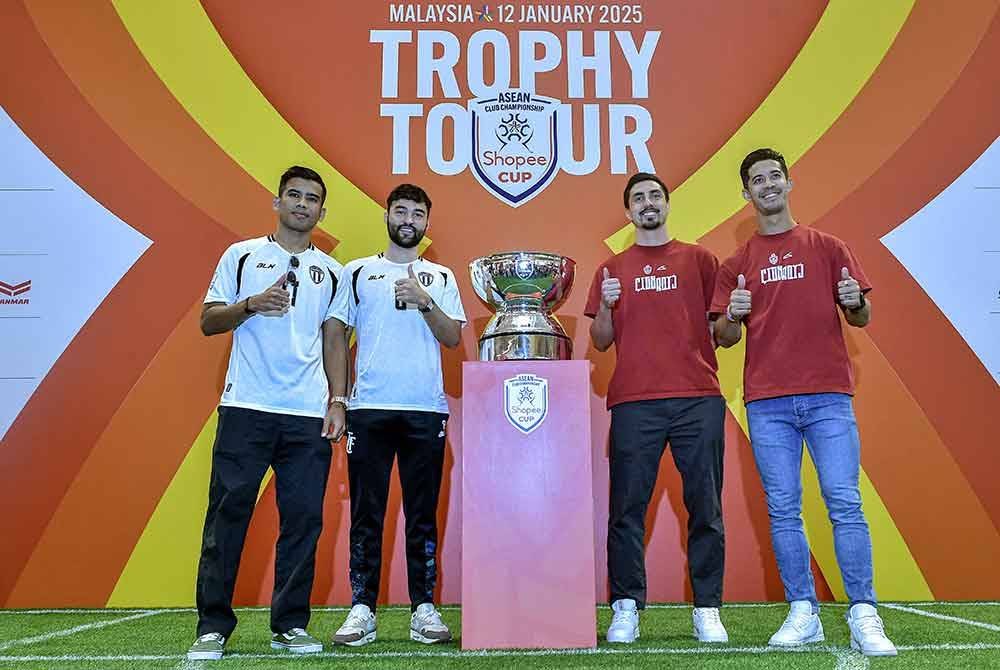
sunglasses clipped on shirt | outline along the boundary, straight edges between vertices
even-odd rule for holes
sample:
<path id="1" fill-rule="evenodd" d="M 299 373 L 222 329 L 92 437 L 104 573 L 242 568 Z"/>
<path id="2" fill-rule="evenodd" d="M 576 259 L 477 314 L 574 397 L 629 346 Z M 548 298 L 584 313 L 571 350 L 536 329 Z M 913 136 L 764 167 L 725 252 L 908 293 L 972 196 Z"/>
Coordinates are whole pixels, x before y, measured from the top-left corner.
<path id="1" fill-rule="evenodd" d="M 299 268 L 300 263 L 298 258 L 294 255 L 289 257 L 289 263 L 286 272 L 286 285 L 292 286 L 290 303 L 292 307 L 295 305 L 299 283 L 295 270 Z"/>

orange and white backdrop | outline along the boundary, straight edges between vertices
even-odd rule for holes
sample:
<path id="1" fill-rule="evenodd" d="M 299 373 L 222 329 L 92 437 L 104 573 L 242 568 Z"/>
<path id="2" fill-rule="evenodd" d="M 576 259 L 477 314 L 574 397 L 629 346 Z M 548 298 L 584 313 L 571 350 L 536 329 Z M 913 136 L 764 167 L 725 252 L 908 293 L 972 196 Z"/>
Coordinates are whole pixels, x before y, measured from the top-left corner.
<path id="1" fill-rule="evenodd" d="M 560 313 L 580 357 L 592 362 L 592 450 L 598 593 L 606 594 L 604 547 L 607 499 L 606 390 L 615 355 L 590 348 L 582 310 L 587 285 L 598 262 L 632 243 L 619 195 L 629 172 L 655 170 L 673 189 L 669 231 L 725 257 L 754 230 L 753 215 L 739 195 L 738 162 L 749 149 L 771 144 L 785 153 L 797 185 L 792 201 L 797 219 L 847 240 L 874 284 L 875 320 L 847 337 L 859 380 L 856 406 L 863 438 L 863 496 L 874 539 L 877 590 L 887 599 L 1000 598 L 1000 491 L 996 453 L 1000 427 L 1000 17 L 998 0 L 821 0 L 452 3 L 321 0 L 89 0 L 0 2 L 0 563 L 0 606 L 186 605 L 191 604 L 217 404 L 229 339 L 202 337 L 197 326 L 202 299 L 217 258 L 231 242 L 273 230 L 270 203 L 279 175 L 291 163 L 312 166 L 325 177 L 330 193 L 317 244 L 343 262 L 383 248 L 382 200 L 402 180 L 421 184 L 435 200 L 427 256 L 456 270 L 471 323 L 458 350 L 444 353 L 452 420 L 442 507 L 441 599 L 460 602 L 462 403 L 461 362 L 476 358 L 476 338 L 491 313 L 474 297 L 464 268 L 475 256 L 518 248 L 559 251 L 578 261 L 577 287 Z M 731 600 L 781 599 L 762 493 L 748 448 L 741 397 L 742 350 L 720 352 L 720 374 L 728 403 L 725 502 L 728 558 L 724 595 Z M 666 458 L 648 518 L 650 599 L 688 598 L 679 478 Z M 348 603 L 346 462 L 336 447 L 314 598 L 319 603 Z M 269 601 L 277 523 L 272 482 L 265 482 L 251 528 L 236 590 L 241 605 Z M 844 597 L 815 477 L 805 465 L 805 518 L 822 596 Z M 406 601 L 398 490 L 392 492 L 383 599 Z"/>

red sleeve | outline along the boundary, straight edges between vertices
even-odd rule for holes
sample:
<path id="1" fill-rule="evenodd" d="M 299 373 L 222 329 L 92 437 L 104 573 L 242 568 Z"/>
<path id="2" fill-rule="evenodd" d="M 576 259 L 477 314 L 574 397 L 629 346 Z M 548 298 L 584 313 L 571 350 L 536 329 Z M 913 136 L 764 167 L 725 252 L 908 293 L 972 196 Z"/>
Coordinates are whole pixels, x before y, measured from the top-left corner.
<path id="1" fill-rule="evenodd" d="M 732 291 L 736 286 L 737 280 L 739 259 L 736 255 L 723 262 L 716 273 L 716 277 L 713 295 L 709 312 L 714 315 L 725 313 L 730 301 L 730 295 Z"/>
<path id="2" fill-rule="evenodd" d="M 833 242 L 831 250 L 831 260 L 833 265 L 832 269 L 835 277 L 834 288 L 834 294 L 836 298 L 836 283 L 840 281 L 842 277 L 842 269 L 847 266 L 850 276 L 857 280 L 861 288 L 862 293 L 866 293 L 872 289 L 872 287 L 860 263 L 846 243 L 833 237 Z"/>
<path id="3" fill-rule="evenodd" d="M 705 308 L 706 312 L 710 312 L 711 305 L 714 293 L 716 278 L 719 268 L 719 263 L 716 257 L 711 252 L 706 249 L 702 248 L 704 252 L 702 256 L 701 271 L 703 283 L 703 293 L 705 301 Z"/>
<path id="4" fill-rule="evenodd" d="M 600 307 L 601 297 L 601 286 L 603 279 L 603 270 L 607 264 L 602 264 L 597 269 L 592 279 L 584 312 L 585 316 L 592 318 L 596 317 L 596 315 Z"/>

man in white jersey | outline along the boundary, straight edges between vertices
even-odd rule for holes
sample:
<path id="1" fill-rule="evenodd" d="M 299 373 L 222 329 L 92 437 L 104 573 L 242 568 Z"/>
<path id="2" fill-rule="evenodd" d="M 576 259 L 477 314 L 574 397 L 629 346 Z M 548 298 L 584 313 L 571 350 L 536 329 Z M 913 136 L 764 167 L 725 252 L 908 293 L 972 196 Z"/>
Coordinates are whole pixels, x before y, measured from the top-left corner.
<path id="1" fill-rule="evenodd" d="M 426 644 L 451 640 L 451 633 L 432 604 L 437 575 L 437 506 L 442 476 L 448 406 L 443 387 L 440 346 L 457 347 L 466 318 L 452 271 L 418 256 L 417 247 L 427 230 L 432 202 L 421 188 L 404 183 L 389 193 L 385 217 L 390 241 L 384 253 L 352 261 L 346 265 L 334 302 L 331 322 L 345 333 L 348 326 L 358 333 L 354 386 L 347 402 L 332 401 L 331 436 L 336 440 L 346 428 L 351 507 L 350 568 L 352 610 L 333 638 L 333 643 L 360 646 L 376 639 L 375 607 L 379 589 L 383 530 L 392 464 L 397 457 L 405 518 L 407 568 L 411 612 L 410 638 Z M 347 389 L 348 367 L 345 347 L 331 380 L 335 396 Z M 330 339 L 337 346 L 345 346 L 346 339 L 338 335 Z"/>
<path id="2" fill-rule="evenodd" d="M 324 217 L 325 184 L 315 171 L 295 165 L 282 175 L 273 205 L 279 220 L 274 234 L 232 244 L 222 256 L 205 299 L 200 325 L 205 336 L 233 331 L 233 344 L 220 404 L 196 593 L 198 612 L 197 638 L 186 656 L 191 660 L 218 660 L 237 622 L 231 605 L 241 552 L 262 479 L 269 465 L 274 469 L 280 522 L 271 613 L 272 647 L 298 653 L 322 652 L 322 643 L 307 633 L 317 543 L 322 527 L 323 501 L 332 453 L 327 433 L 330 357 L 338 348 L 330 346 L 331 337 L 343 337 L 343 330 L 330 328 L 331 308 L 342 266 L 310 243 L 312 229 Z"/>

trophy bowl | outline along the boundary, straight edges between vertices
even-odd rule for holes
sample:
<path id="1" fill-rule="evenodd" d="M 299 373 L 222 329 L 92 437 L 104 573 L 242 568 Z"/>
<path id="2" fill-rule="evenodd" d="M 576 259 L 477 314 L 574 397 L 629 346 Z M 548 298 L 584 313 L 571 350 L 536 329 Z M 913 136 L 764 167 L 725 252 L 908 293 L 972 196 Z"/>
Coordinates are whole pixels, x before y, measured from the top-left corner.
<path id="1" fill-rule="evenodd" d="M 562 304 L 567 297 L 575 276 L 575 261 L 562 255 L 543 252 L 513 251 L 477 258 L 469 264 L 473 288 L 479 297 L 496 311 L 479 340 L 479 359 L 483 361 L 516 360 L 564 360 L 571 358 L 572 344 L 561 325 L 551 312 Z"/>

